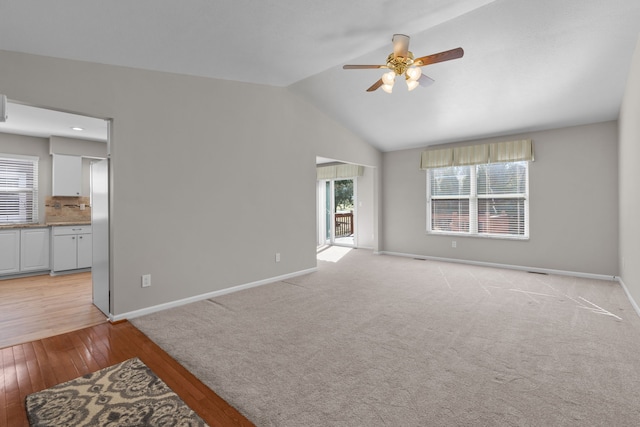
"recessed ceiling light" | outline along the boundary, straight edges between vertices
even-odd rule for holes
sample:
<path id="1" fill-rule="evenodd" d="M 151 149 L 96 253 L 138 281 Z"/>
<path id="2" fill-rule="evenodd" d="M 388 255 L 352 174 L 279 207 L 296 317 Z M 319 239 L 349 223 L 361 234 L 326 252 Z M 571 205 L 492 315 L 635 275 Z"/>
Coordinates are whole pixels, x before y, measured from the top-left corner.
<path id="1" fill-rule="evenodd" d="M 75 127 L 71 127 L 72 130 L 77 131 L 82 131 L 85 129 L 81 127 L 73 126 Z"/>

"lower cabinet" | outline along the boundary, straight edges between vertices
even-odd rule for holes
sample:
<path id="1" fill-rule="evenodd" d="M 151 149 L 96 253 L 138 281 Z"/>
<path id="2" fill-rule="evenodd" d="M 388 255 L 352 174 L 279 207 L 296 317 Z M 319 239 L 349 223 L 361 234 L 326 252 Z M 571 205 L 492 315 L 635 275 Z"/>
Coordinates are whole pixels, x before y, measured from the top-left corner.
<path id="1" fill-rule="evenodd" d="M 59 227 L 52 227 L 52 269 L 54 272 L 86 268 L 90 268 L 92 264 L 92 235 L 90 226 L 61 226 Z"/>
<path id="2" fill-rule="evenodd" d="M 46 270 L 50 270 L 50 261 L 49 257 L 50 253 L 50 233 L 49 228 L 30 228 L 21 230 L 20 261 L 20 271 L 23 272 Z"/>
<path id="3" fill-rule="evenodd" d="M 14 229 L 0 230 L 0 275 L 7 275 L 50 270 L 49 247 L 49 228 L 23 228 L 21 229 Z"/>
<path id="4" fill-rule="evenodd" d="M 20 272 L 20 229 L 9 229 L 7 230 L 0 230 L 0 275 L 16 274 Z"/>

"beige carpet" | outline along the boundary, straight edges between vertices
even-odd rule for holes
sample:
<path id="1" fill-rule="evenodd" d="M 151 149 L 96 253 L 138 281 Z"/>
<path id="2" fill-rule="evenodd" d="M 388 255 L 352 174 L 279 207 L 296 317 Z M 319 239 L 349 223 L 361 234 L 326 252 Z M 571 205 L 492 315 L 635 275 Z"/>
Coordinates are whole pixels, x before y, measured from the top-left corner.
<path id="1" fill-rule="evenodd" d="M 74 426 L 115 427 L 153 426 L 207 427 L 204 421 L 194 412 L 160 379 L 137 357 L 121 363 L 26 396 L 26 408 L 30 427 L 70 427 Z"/>
<path id="2" fill-rule="evenodd" d="M 365 250 L 352 250 L 336 262 L 319 261 L 319 272 L 131 320 L 140 329 L 258 426 L 602 426 L 634 426 L 640 423 L 640 321 L 618 283 L 377 255 Z M 324 252 L 323 259 L 337 259 Z"/>

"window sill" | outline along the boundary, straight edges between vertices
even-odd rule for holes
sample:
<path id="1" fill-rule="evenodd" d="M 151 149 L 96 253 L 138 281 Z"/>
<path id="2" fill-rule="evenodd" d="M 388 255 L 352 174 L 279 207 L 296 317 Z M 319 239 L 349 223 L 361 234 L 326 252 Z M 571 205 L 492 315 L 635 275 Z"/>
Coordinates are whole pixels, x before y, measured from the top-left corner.
<path id="1" fill-rule="evenodd" d="M 425 234 L 432 236 L 444 236 L 461 237 L 476 238 L 498 240 L 505 240 L 526 241 L 530 240 L 530 236 L 514 236 L 510 235 L 508 236 L 496 234 L 473 234 L 462 232 L 442 231 L 426 231 Z"/>

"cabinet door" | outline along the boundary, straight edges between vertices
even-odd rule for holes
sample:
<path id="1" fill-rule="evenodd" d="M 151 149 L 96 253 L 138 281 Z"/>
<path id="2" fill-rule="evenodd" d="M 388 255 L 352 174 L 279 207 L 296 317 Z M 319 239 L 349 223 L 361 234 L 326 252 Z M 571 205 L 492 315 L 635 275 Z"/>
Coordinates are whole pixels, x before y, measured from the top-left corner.
<path id="1" fill-rule="evenodd" d="M 92 234 L 78 234 L 77 251 L 77 268 L 88 268 L 92 266 Z"/>
<path id="2" fill-rule="evenodd" d="M 49 261 L 49 229 L 45 228 L 37 228 L 35 229 L 21 229 L 21 235 L 20 270 L 23 272 L 30 271 L 47 270 L 50 268 Z"/>
<path id="3" fill-rule="evenodd" d="M 0 231 L 0 274 L 14 274 L 19 272 L 20 268 L 20 230 L 17 229 L 11 230 Z"/>
<path id="4" fill-rule="evenodd" d="M 53 271 L 59 271 L 68 270 L 77 268 L 77 235 L 62 235 L 53 237 Z"/>
<path id="5" fill-rule="evenodd" d="M 72 156 L 55 154 L 53 157 L 52 195 L 53 196 L 72 196 L 76 197 L 81 195 L 82 179 L 82 158 L 77 156 Z"/>

